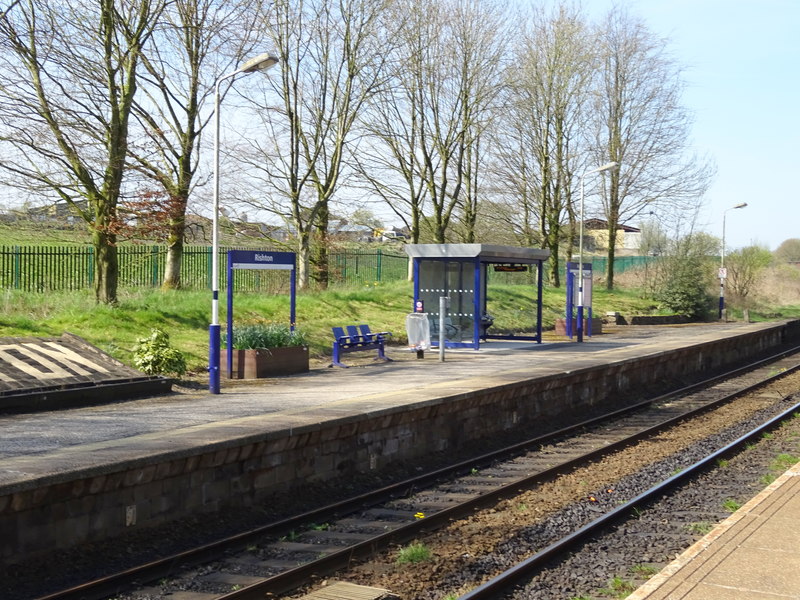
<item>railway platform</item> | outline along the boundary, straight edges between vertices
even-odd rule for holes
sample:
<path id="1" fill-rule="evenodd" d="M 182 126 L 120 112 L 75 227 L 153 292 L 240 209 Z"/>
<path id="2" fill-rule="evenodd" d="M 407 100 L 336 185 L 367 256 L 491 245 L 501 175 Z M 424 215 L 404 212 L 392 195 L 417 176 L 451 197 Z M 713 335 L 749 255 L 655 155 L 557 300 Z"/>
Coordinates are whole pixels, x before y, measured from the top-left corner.
<path id="1" fill-rule="evenodd" d="M 628 596 L 628 600 L 742 600 L 795 599 L 800 598 L 800 469 L 800 463 L 790 469 L 756 496 L 683 553 L 637 590 Z"/>
<path id="2" fill-rule="evenodd" d="M 345 369 L 314 368 L 310 373 L 266 380 L 251 385 L 223 381 L 223 394 L 178 388 L 174 393 L 57 411 L 0 415 L 0 565 L 120 534 L 128 529 L 155 526 L 189 515 L 253 505 L 307 483 L 337 481 L 361 472 L 390 469 L 400 461 L 416 461 L 431 453 L 460 451 L 479 440 L 522 428 L 528 433 L 546 432 L 625 404 L 631 394 L 647 386 L 722 369 L 800 337 L 798 321 L 775 323 L 721 323 L 673 326 L 619 326 L 579 344 L 573 341 L 518 342 L 492 341 L 477 350 L 448 350 L 442 363 L 434 350 L 421 361 L 399 347 L 386 350 L 395 361 Z"/>

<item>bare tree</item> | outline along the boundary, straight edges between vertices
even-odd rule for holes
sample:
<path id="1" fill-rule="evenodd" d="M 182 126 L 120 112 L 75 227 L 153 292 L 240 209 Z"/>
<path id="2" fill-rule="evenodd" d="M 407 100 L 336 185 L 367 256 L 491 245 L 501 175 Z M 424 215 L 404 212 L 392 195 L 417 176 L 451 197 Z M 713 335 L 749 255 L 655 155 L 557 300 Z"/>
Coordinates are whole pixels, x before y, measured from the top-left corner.
<path id="1" fill-rule="evenodd" d="M 4 79 L 0 92 L 0 112 L 3 116 L 0 139 L 13 150 L 2 163 L 12 185 L 28 189 L 34 187 L 52 194 L 73 206 L 89 226 L 93 237 L 95 273 L 94 289 L 98 302 L 113 304 L 117 298 L 118 271 L 115 227 L 118 200 L 123 192 L 125 165 L 129 141 L 128 128 L 135 94 L 142 47 L 150 35 L 164 6 L 162 0 L 113 1 L 53 3 L 42 0 L 28 0 L 17 5 L 0 20 L 0 31 L 4 40 L 0 52 L 0 66 Z"/>
<path id="2" fill-rule="evenodd" d="M 749 297 L 766 268 L 772 262 L 772 253 L 766 248 L 758 246 L 749 246 L 733 252 L 727 255 L 725 261 L 728 276 L 727 285 L 737 303 L 743 308 L 749 308 Z"/>
<path id="3" fill-rule="evenodd" d="M 160 26 L 144 48 L 142 62 L 146 69 L 141 78 L 142 98 L 134 103 L 134 110 L 142 135 L 130 148 L 133 166 L 166 193 L 164 228 L 167 246 L 167 256 L 163 288 L 179 288 L 181 280 L 181 263 L 186 226 L 187 205 L 196 182 L 201 136 L 213 113 L 203 108 L 213 93 L 216 79 L 253 50 L 252 38 L 257 20 L 262 17 L 260 0 L 240 0 L 232 3 L 215 0 L 174 0 L 167 7 Z"/>
<path id="4" fill-rule="evenodd" d="M 623 9 L 615 8 L 610 12 L 599 30 L 602 66 L 599 74 L 593 112 L 596 135 L 592 155 L 596 165 L 615 161 L 621 166 L 603 178 L 603 208 L 608 225 L 608 265 L 606 283 L 608 289 L 613 289 L 617 226 L 656 206 L 669 207 L 672 211 L 690 210 L 700 202 L 713 174 L 713 168 L 709 162 L 687 154 L 692 117 L 680 102 L 683 86 L 681 69 L 669 55 L 666 41 L 657 37 L 639 20 L 629 16 Z"/>
<path id="5" fill-rule="evenodd" d="M 276 89 L 267 90 L 258 102 L 260 118 L 271 134 L 265 138 L 263 132 L 250 136 L 240 158 L 263 189 L 271 190 L 266 197 L 249 198 L 252 205 L 269 211 L 283 218 L 296 237 L 299 258 L 298 279 L 300 287 L 307 286 L 311 276 L 312 250 L 317 250 L 313 260 L 316 270 L 313 275 L 322 287 L 328 285 L 327 240 L 330 205 L 345 173 L 344 157 L 356 119 L 381 84 L 385 52 L 390 42 L 382 36 L 380 20 L 389 0 L 275 0 L 269 10 L 269 29 L 274 47 L 281 59 L 281 75 Z"/>
<path id="6" fill-rule="evenodd" d="M 524 245 L 540 244 L 551 251 L 549 279 L 556 288 L 560 283 L 560 249 L 564 236 L 564 224 L 573 222 L 571 183 L 581 159 L 581 132 L 585 125 L 584 104 L 594 64 L 592 41 L 585 19 L 578 9 L 560 5 L 551 12 L 535 10 L 519 48 L 514 68 L 510 70 L 507 96 L 508 108 L 498 159 L 501 178 L 506 183 L 511 205 L 519 207 L 519 229 Z M 568 237 L 568 253 L 573 244 L 574 237 Z"/>
<path id="7" fill-rule="evenodd" d="M 420 240 L 421 226 L 428 188 L 426 184 L 426 168 L 420 152 L 420 139 L 426 132 L 420 119 L 423 92 L 420 86 L 419 69 L 411 65 L 421 65 L 428 50 L 428 41 L 435 35 L 436 23 L 430 19 L 431 2 L 400 0 L 389 6 L 389 23 L 395 23 L 392 33 L 398 42 L 387 62 L 386 84 L 379 89 L 368 109 L 359 119 L 359 130 L 363 137 L 357 152 L 350 153 L 357 172 L 358 185 L 369 195 L 377 196 L 405 225 L 410 233 L 410 241 L 417 244 Z"/>
<path id="8" fill-rule="evenodd" d="M 504 29 L 499 6 L 470 0 L 441 1 L 435 7 L 429 7 L 428 18 L 432 22 L 427 31 L 431 37 L 420 41 L 426 48 L 418 62 L 407 65 L 415 80 L 413 89 L 418 91 L 419 102 L 415 105 L 420 131 L 418 138 L 422 169 L 419 175 L 425 183 L 431 213 L 430 220 L 434 242 L 441 243 L 447 242 L 447 232 L 455 210 L 462 209 L 467 215 L 475 213 L 475 207 L 470 205 L 476 202 L 481 158 L 479 140 L 491 119 L 494 102 L 499 90 L 499 79 L 504 51 L 502 42 Z"/>
<path id="9" fill-rule="evenodd" d="M 493 117 L 504 59 L 505 27 L 501 5 L 473 0 L 400 0 L 393 5 L 394 22 L 400 24 L 393 37 L 399 42 L 389 63 L 394 66 L 389 82 L 363 119 L 363 129 L 370 140 L 362 145 L 356 160 L 360 176 L 372 193 L 382 198 L 410 229 L 412 241 L 418 242 L 423 225 L 430 229 L 430 234 L 437 243 L 446 241 L 452 220 L 459 219 L 458 235 L 467 242 L 475 239 L 475 223 L 480 195 L 486 143 L 484 134 Z"/>

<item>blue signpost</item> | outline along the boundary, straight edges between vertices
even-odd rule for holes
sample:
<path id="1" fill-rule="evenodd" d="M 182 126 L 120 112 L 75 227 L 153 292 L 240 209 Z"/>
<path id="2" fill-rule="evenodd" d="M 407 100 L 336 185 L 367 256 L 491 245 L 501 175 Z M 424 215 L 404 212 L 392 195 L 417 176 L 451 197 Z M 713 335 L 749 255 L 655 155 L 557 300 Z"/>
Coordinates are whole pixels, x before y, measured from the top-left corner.
<path id="1" fill-rule="evenodd" d="M 227 268 L 227 344 L 226 363 L 228 379 L 232 376 L 233 314 L 233 271 L 237 269 L 260 270 L 291 270 L 290 285 L 290 330 L 294 330 L 296 319 L 296 274 L 295 253 L 289 252 L 276 252 L 241 250 L 232 250 L 227 253 L 228 257 Z M 219 372 L 219 352 L 216 352 L 216 367 Z"/>
<path id="2" fill-rule="evenodd" d="M 592 302 L 592 263 L 583 263 L 582 271 L 577 262 L 567 262 L 566 300 L 566 333 L 568 337 L 573 338 L 573 321 L 581 334 L 585 321 L 587 335 L 591 338 Z M 588 309 L 588 313 L 584 320 L 582 300 Z M 582 292 L 583 298 L 581 298 L 580 277 L 581 271 L 583 275 L 583 288 Z M 576 306 L 578 310 L 578 316 L 574 315 Z"/>

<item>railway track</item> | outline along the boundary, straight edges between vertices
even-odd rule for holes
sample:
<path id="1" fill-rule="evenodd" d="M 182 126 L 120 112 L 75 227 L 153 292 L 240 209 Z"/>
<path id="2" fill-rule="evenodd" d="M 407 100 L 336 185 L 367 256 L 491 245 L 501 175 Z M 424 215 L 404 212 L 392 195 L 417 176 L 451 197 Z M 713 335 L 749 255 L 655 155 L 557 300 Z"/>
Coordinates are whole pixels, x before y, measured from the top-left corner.
<path id="1" fill-rule="evenodd" d="M 787 409 L 755 427 L 736 439 L 685 468 L 680 472 L 670 476 L 641 493 L 611 508 L 575 531 L 552 542 L 531 556 L 498 574 L 468 593 L 459 596 L 459 600 L 496 600 L 512 595 L 506 593 L 522 579 L 529 578 L 555 560 L 565 557 L 586 542 L 620 521 L 634 518 L 653 501 L 670 493 L 675 488 L 696 477 L 759 436 L 775 427 L 782 421 L 800 411 L 800 402 L 793 404 Z"/>
<path id="2" fill-rule="evenodd" d="M 686 421 L 717 410 L 729 412 L 704 422 L 708 428 L 713 420 L 720 431 L 734 417 L 739 420 L 764 419 L 769 412 L 782 415 L 787 409 L 783 391 L 753 394 L 754 389 L 770 390 L 797 370 L 800 359 L 792 353 L 766 360 L 753 368 L 739 370 L 607 416 L 464 463 L 339 503 L 213 544 L 41 598 L 50 600 L 74 598 L 165 599 L 175 590 L 193 590 L 199 598 L 237 600 L 289 593 L 328 573 L 348 568 L 385 548 L 419 538 L 489 506 L 565 476 L 581 466 L 652 438 Z M 646 500 L 632 498 L 603 518 L 612 521 Z M 537 561 L 550 561 L 561 546 L 549 547 Z M 489 595 L 514 584 L 507 582 L 490 583 Z M 160 581 L 128 592 L 131 581 Z M 593 533 L 593 529 L 584 534 L 570 533 L 573 544 Z M 674 485 L 680 476 L 674 475 L 668 485 Z M 748 395 L 740 404 L 732 400 Z"/>

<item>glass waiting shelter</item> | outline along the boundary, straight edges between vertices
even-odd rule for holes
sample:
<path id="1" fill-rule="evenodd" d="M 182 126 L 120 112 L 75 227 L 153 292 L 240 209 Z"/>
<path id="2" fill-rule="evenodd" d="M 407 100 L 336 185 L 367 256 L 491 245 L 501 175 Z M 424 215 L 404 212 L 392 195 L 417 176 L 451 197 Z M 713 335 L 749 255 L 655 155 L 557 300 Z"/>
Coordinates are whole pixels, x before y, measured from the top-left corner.
<path id="1" fill-rule="evenodd" d="M 444 319 L 445 347 L 480 349 L 480 340 L 497 339 L 532 340 L 541 343 L 542 317 L 542 265 L 550 256 L 550 250 L 486 244 L 407 244 L 404 248 L 413 261 L 414 295 L 414 311 L 427 313 L 430 323 L 431 341 L 434 346 L 439 344 L 440 297 L 448 297 L 446 314 Z M 490 331 L 494 323 L 490 310 L 488 290 L 493 278 L 499 273 L 508 274 L 517 273 L 527 278 L 520 283 L 537 286 L 537 299 L 535 305 L 520 308 L 527 313 L 534 335 L 527 331 L 521 334 L 495 334 Z M 535 281 L 532 271 L 536 268 Z"/>

